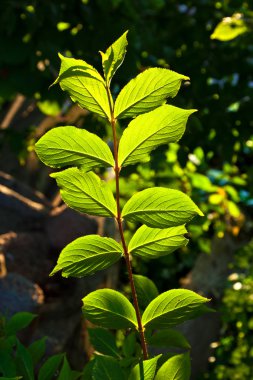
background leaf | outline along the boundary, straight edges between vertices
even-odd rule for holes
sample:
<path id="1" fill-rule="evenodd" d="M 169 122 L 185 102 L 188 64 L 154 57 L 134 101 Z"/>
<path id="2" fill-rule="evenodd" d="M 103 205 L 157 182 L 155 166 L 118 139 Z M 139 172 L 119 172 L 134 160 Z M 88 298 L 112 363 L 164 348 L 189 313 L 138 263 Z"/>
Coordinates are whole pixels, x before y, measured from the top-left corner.
<path id="1" fill-rule="evenodd" d="M 45 134 L 36 144 L 36 152 L 40 160 L 47 165 L 54 168 L 62 168 L 66 166 L 73 166 L 82 167 L 82 169 L 87 171 L 100 166 L 108 167 L 109 166 L 114 166 L 114 160 L 111 152 L 107 144 L 96 135 L 85 130 L 70 126 L 60 127 L 54 128 Z"/>
<path id="2" fill-rule="evenodd" d="M 122 351 L 123 353 L 126 358 L 130 358 L 133 357 L 136 352 L 138 344 L 136 338 L 136 333 L 135 331 L 131 331 L 125 338 L 123 342 L 122 349 Z"/>
<path id="3" fill-rule="evenodd" d="M 138 300 L 139 305 L 141 309 L 145 309 L 150 302 L 155 298 L 157 297 L 159 293 L 156 286 L 153 281 L 149 279 L 150 278 L 140 275 L 133 275 L 134 279 L 135 286 L 137 294 Z"/>
<path id="4" fill-rule="evenodd" d="M 64 356 L 64 354 L 58 354 L 56 355 L 55 355 L 46 360 L 46 361 L 42 366 L 39 372 L 38 376 L 38 380 L 52 380 L 52 379 L 56 372 L 59 368 L 63 360 Z"/>
<path id="5" fill-rule="evenodd" d="M 211 34 L 211 39 L 216 39 L 222 41 L 228 41 L 234 39 L 240 35 L 245 33 L 249 30 L 243 18 L 243 14 L 237 13 L 230 17 L 226 17 L 222 19 L 222 20 L 216 27 L 212 35 Z"/>
<path id="6" fill-rule="evenodd" d="M 103 237 L 96 235 L 87 235 L 79 238 L 70 243 L 63 249 L 58 259 L 56 267 L 53 270 L 50 275 L 54 275 L 57 271 L 62 270 L 62 276 L 67 277 L 71 276 L 76 277 L 80 277 L 95 273 L 100 270 L 107 268 L 112 265 L 120 259 L 123 252 L 122 247 L 114 239 Z"/>
<path id="7" fill-rule="evenodd" d="M 144 225 L 138 229 L 132 238 L 129 244 L 128 249 L 131 254 L 150 259 L 155 259 L 167 255 L 171 253 L 180 247 L 184 246 L 188 243 L 188 239 L 185 238 L 184 235 L 187 231 L 184 226 L 179 226 L 162 229 L 155 228 L 151 228 Z"/>
<path id="8" fill-rule="evenodd" d="M 123 295 L 115 290 L 109 289 L 100 289 L 95 291 L 88 294 L 83 300 L 83 313 L 85 317 L 91 322 L 100 326 L 113 329 L 121 329 L 130 327 L 137 326 L 136 316 L 134 308 L 127 298 Z"/>
<path id="9" fill-rule="evenodd" d="M 81 107 L 98 114 L 103 117 L 110 119 L 110 109 L 104 80 L 103 79 L 96 69 L 84 61 L 65 57 L 59 54 L 61 61 L 61 66 L 59 75 L 54 84 L 59 82 L 62 90 L 67 91 L 73 101 L 78 103 Z"/>
<path id="10" fill-rule="evenodd" d="M 186 349 L 190 349 L 191 347 L 190 345 L 186 339 L 180 331 L 173 329 L 167 329 L 160 331 L 156 331 L 152 336 L 148 338 L 148 343 L 151 345 L 159 347 L 174 347 Z"/>
<path id="11" fill-rule="evenodd" d="M 69 380 L 71 379 L 71 375 L 72 371 L 69 364 L 67 359 L 65 355 L 64 358 L 64 359 L 62 367 L 59 375 L 57 379 L 58 380 Z"/>
<path id="12" fill-rule="evenodd" d="M 170 70 L 161 68 L 151 68 L 146 70 L 133 79 L 122 89 L 117 98 L 115 104 L 115 118 L 121 118 L 132 117 L 149 111 L 154 109 L 162 104 L 166 98 L 176 96 L 183 80 L 189 79 L 190 78 Z"/>
<path id="13" fill-rule="evenodd" d="M 150 112 L 140 115 L 131 121 L 127 128 L 124 131 L 119 144 L 119 165 L 124 166 L 137 163 L 144 161 L 149 161 L 149 153 L 160 145 L 178 141 L 182 136 L 185 130 L 185 126 L 188 118 L 195 110 L 186 110 L 170 105 L 163 105 Z"/>
<path id="14" fill-rule="evenodd" d="M 101 216 L 116 216 L 116 203 L 114 198 L 112 192 L 106 182 L 100 180 L 98 176 L 93 173 L 86 173 L 77 168 L 70 168 L 60 172 L 51 174 L 51 177 L 55 178 L 59 187 L 61 188 L 61 196 L 65 203 L 70 207 L 80 212 Z"/>
<path id="15" fill-rule="evenodd" d="M 31 356 L 33 364 L 33 366 L 36 366 L 40 361 L 44 355 L 46 350 L 46 337 L 40 338 L 42 339 L 37 340 L 31 344 L 28 348 L 28 350 Z"/>
<path id="16" fill-rule="evenodd" d="M 165 328 L 175 326 L 185 321 L 193 318 L 196 316 L 196 312 L 203 306 L 203 304 L 209 301 L 208 299 L 203 297 L 192 291 L 184 289 L 173 289 L 168 291 L 161 294 L 150 303 L 145 310 L 142 317 L 142 322 L 145 327 L 164 329 Z"/>
<path id="17" fill-rule="evenodd" d="M 190 357 L 188 353 L 184 354 L 182 354 L 174 356 L 164 363 L 158 371 L 155 380 L 163 380 L 167 379 L 174 380 L 189 380 L 190 378 L 191 371 L 190 362 Z"/>
<path id="18" fill-rule="evenodd" d="M 152 187 L 154 188 L 147 189 L 133 195 L 125 205 L 122 211 L 122 217 L 127 220 L 134 222 L 140 222 L 145 224 L 150 227 L 165 228 L 180 225 L 190 221 L 197 214 L 202 216 L 203 214 L 190 198 L 183 193 L 177 190 L 158 187 Z"/>
<path id="19" fill-rule="evenodd" d="M 122 380 L 126 380 L 126 378 L 123 371 L 120 366 L 120 365 L 117 360 L 109 356 L 97 356 L 95 362 L 92 373 L 92 380 L 115 380 L 117 379 Z"/>
<path id="20" fill-rule="evenodd" d="M 0 373 L 4 376 L 8 378 L 14 377 L 17 374 L 16 369 L 16 364 L 14 360 L 13 361 L 12 348 L 13 350 L 12 346 L 10 347 L 7 346 L 1 342 L 0 351 Z"/>
<path id="21" fill-rule="evenodd" d="M 106 80 L 109 85 L 111 83 L 110 82 L 117 69 L 120 67 L 123 62 L 126 52 L 126 48 L 128 43 L 126 38 L 128 31 L 127 31 L 118 39 L 107 49 L 105 53 L 101 52 L 103 69 L 105 77 Z"/>
<path id="22" fill-rule="evenodd" d="M 33 319 L 37 317 L 37 315 L 27 312 L 19 312 L 17 313 L 11 317 L 11 319 L 6 322 L 5 331 L 5 332 L 7 336 L 12 335 L 14 335 L 19 331 L 27 327 L 33 320 Z"/>
<path id="23" fill-rule="evenodd" d="M 96 351 L 100 352 L 102 354 L 111 356 L 115 357 L 119 357 L 118 349 L 116 345 L 116 340 L 114 335 L 109 331 L 105 329 L 101 328 L 89 328 L 88 330 L 89 336 L 89 340 L 92 345 Z"/>
<path id="24" fill-rule="evenodd" d="M 31 356 L 28 350 L 17 340 L 17 348 L 16 359 L 17 373 L 21 375 L 27 380 L 34 380 L 34 375 L 33 364 Z"/>

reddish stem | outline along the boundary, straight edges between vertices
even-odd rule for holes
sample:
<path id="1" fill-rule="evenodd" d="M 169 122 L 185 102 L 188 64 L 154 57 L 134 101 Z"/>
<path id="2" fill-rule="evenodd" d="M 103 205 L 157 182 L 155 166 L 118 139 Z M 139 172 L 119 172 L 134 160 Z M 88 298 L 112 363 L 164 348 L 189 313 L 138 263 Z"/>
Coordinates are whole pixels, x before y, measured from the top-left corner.
<path id="1" fill-rule="evenodd" d="M 114 118 L 112 108 L 111 111 L 112 113 L 111 124 L 113 132 L 114 152 L 115 165 L 114 170 L 115 170 L 116 190 L 117 217 L 116 218 L 121 239 L 124 253 L 124 257 L 126 262 L 129 280 L 131 288 L 132 296 L 138 324 L 138 329 L 140 337 L 141 344 L 143 352 L 143 356 L 144 360 L 148 359 L 148 354 L 147 345 L 144 332 L 144 328 L 142 324 L 140 310 L 135 286 L 134 282 L 131 262 L 130 257 L 125 240 L 122 221 L 120 205 L 120 195 L 119 180 L 119 176 L 121 168 L 119 167 L 118 160 L 118 144 L 116 132 L 116 121 Z"/>

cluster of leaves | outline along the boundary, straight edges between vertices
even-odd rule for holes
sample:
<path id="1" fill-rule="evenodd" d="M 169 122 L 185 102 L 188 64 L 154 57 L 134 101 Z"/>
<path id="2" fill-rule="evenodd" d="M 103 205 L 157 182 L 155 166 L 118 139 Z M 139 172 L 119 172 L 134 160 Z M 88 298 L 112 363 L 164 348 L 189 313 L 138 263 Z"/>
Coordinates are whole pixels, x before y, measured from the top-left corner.
<path id="1" fill-rule="evenodd" d="M 91 372 L 95 373 L 96 378 L 104 378 L 103 375 L 104 366 L 107 367 L 108 363 L 112 365 L 113 371 L 118 359 L 127 367 L 129 363 L 137 363 L 135 356 L 141 349 L 136 339 L 136 335 L 133 331 L 125 336 L 120 330 L 116 336 L 104 328 L 92 328 L 88 329 L 90 341 L 95 351 L 91 362 L 83 368 L 83 372 L 72 371 L 65 354 L 56 354 L 46 359 L 46 336 L 40 339 L 35 341 L 27 347 L 23 345 L 17 335 L 24 329 L 29 327 L 36 315 L 26 312 L 21 312 L 16 314 L 9 319 L 1 316 L 0 321 L 0 380 L 16 380 L 20 379 L 29 380 L 62 380 L 66 379 L 71 380 L 76 380 L 81 379 L 86 380 L 91 379 Z M 169 329 L 166 333 L 158 334 L 149 338 L 149 343 L 154 347 L 163 347 L 180 348 L 188 351 L 191 347 L 181 333 L 176 330 Z M 150 282 L 150 291 L 149 298 L 159 293 L 154 285 Z M 132 379 L 137 379 L 136 368 L 131 372 Z M 142 306 L 146 302 L 144 296 Z M 179 354 L 178 359 L 183 358 Z M 123 371 L 119 368 L 121 375 Z"/>
<path id="2" fill-rule="evenodd" d="M 253 257 L 253 242 L 251 241 L 236 253 L 234 265 L 231 268 L 233 272 L 228 278 L 227 288 L 224 295 L 221 308 L 222 321 L 221 336 L 220 340 L 214 344 L 216 348 L 213 354 L 215 360 L 213 365 L 210 368 L 209 374 L 206 374 L 205 379 L 221 379 L 228 380 L 232 379 L 239 380 L 248 380 L 252 378 L 253 374 L 252 362 L 253 354 L 253 341 L 252 337 L 253 323 L 252 313 L 253 311 L 253 270 L 249 263 L 252 263 Z"/>
<path id="3" fill-rule="evenodd" d="M 71 99 L 83 107 L 99 115 L 110 123 L 113 131 L 114 157 L 107 145 L 95 134 L 70 126 L 54 128 L 43 136 L 36 145 L 36 151 L 40 159 L 50 167 L 64 169 L 51 175 L 56 180 L 61 192 L 62 198 L 68 206 L 80 212 L 101 216 L 115 218 L 119 228 L 122 246 L 111 238 L 107 238 L 96 235 L 89 235 L 77 239 L 64 248 L 51 275 L 61 270 L 63 276 L 81 277 L 95 273 L 110 266 L 124 257 L 127 267 L 134 305 L 120 292 L 110 289 L 101 289 L 88 294 L 83 300 L 83 314 L 92 323 L 106 329 L 128 329 L 140 339 L 142 353 L 137 351 L 134 344 L 135 360 L 126 362 L 119 357 L 107 356 L 97 357 L 91 371 L 93 380 L 100 379 L 102 372 L 110 378 L 116 379 L 120 378 L 154 380 L 163 379 L 165 375 L 170 378 L 188 380 L 190 376 L 190 362 L 189 353 L 173 356 L 168 360 L 161 355 L 148 359 L 147 347 L 148 337 L 155 340 L 164 337 L 179 336 L 176 331 L 170 329 L 207 311 L 206 303 L 207 299 L 191 291 L 183 289 L 173 289 L 159 295 L 154 284 L 146 277 L 132 275 L 130 255 L 150 259 L 158 258 L 168 254 L 187 243 L 185 224 L 195 216 L 203 214 L 190 198 L 179 190 L 157 187 L 142 190 L 128 199 L 121 211 L 120 198 L 119 175 L 122 167 L 149 160 L 149 155 L 152 150 L 163 144 L 178 141 L 184 132 L 187 119 L 195 110 L 185 110 L 164 103 L 167 98 L 176 96 L 183 81 L 190 78 L 167 69 L 151 68 L 143 72 L 126 84 L 114 101 L 110 89 L 111 79 L 124 60 L 127 45 L 126 32 L 121 37 L 108 48 L 105 53 L 101 53 L 104 78 L 89 63 L 60 55 L 61 63 L 60 73 L 55 82 L 60 84 L 61 88 L 69 93 Z M 101 180 L 93 170 L 101 166 L 115 169 L 116 199 L 107 183 Z M 127 222 L 143 223 L 126 245 L 122 223 L 123 219 Z M 119 129 L 118 120 L 133 117 L 118 142 L 117 135 Z M 138 303 L 138 297 L 142 302 L 143 310 Z M 162 363 L 157 363 L 162 356 Z"/>
<path id="4" fill-rule="evenodd" d="M 30 325 L 36 315 L 26 312 L 20 312 L 8 319 L 2 316 L 0 318 L 0 380 L 16 380 L 20 379 L 29 380 L 33 380 L 36 378 L 39 380 L 54 380 L 52 379 L 62 380 L 66 379 L 73 380 L 77 380 L 82 374 L 71 369 L 65 354 L 57 354 L 45 360 L 46 348 L 46 339 L 45 337 L 35 341 L 27 347 L 22 344 L 17 336 L 20 331 Z"/>

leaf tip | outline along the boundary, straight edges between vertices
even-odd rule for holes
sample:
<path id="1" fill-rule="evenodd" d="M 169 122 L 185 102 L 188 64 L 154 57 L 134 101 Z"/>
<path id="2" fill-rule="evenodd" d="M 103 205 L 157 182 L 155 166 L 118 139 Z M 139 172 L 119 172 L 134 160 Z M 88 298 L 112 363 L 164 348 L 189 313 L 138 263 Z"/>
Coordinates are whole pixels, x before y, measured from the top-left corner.
<path id="1" fill-rule="evenodd" d="M 51 277 L 57 273 L 60 269 L 58 265 L 57 264 L 49 274 L 50 278 Z"/>
<path id="2" fill-rule="evenodd" d="M 198 207 L 198 215 L 202 217 L 204 216 L 204 214 Z"/>

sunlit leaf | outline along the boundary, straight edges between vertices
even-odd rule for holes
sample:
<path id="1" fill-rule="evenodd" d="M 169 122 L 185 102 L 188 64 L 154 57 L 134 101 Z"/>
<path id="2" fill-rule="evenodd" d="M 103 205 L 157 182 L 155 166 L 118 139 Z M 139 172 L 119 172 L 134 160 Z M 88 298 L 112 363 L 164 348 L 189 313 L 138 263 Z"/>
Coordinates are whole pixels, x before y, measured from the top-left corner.
<path id="1" fill-rule="evenodd" d="M 107 49 L 105 53 L 101 52 L 104 75 L 107 82 L 109 85 L 112 78 L 116 71 L 121 65 L 124 59 L 126 52 L 127 42 L 127 38 L 126 38 L 128 31 L 127 31 L 118 39 Z"/>
<path id="2" fill-rule="evenodd" d="M 140 115 L 130 122 L 129 126 L 125 130 L 119 144 L 119 165 L 124 166 L 150 160 L 149 159 L 149 153 L 160 145 L 167 143 L 178 141 L 183 135 L 188 117 L 197 110 L 185 110 L 169 105 L 163 105 L 150 112 Z"/>
<path id="3" fill-rule="evenodd" d="M 190 379 L 191 369 L 190 357 L 188 353 L 184 354 L 177 355 L 172 357 L 163 364 L 158 371 L 155 380 L 163 380 L 167 379 L 172 380 L 188 380 Z"/>
<path id="4" fill-rule="evenodd" d="M 208 177 L 200 173 L 193 173 L 191 176 L 192 186 L 198 189 L 202 190 L 206 192 L 212 192 L 217 191 L 218 187 L 212 184 L 212 183 Z"/>
<path id="5" fill-rule="evenodd" d="M 237 205 L 233 202 L 232 201 L 228 201 L 227 204 L 228 210 L 230 214 L 233 218 L 238 218 L 240 215 L 240 210 Z"/>
<path id="6" fill-rule="evenodd" d="M 138 229 L 132 238 L 130 242 L 128 247 L 129 251 L 132 255 L 136 255 L 150 259 L 155 259 L 167 255 L 171 253 L 180 247 L 184 246 L 188 243 L 188 239 L 185 238 L 184 235 L 187 231 L 184 226 L 179 226 L 162 229 L 155 228 L 151 228 L 144 225 Z"/>
<path id="7" fill-rule="evenodd" d="M 194 318 L 198 315 L 198 311 L 203 305 L 205 303 L 209 301 L 208 299 L 203 297 L 192 291 L 184 289 L 174 289 L 168 291 L 161 294 L 150 303 L 145 310 L 142 317 L 142 323 L 145 327 L 156 328 L 162 329 L 175 326 L 187 320 Z"/>
<path id="8" fill-rule="evenodd" d="M 222 41 L 227 41 L 231 40 L 248 31 L 248 28 L 243 18 L 243 14 L 237 13 L 230 17 L 226 17 L 222 19 L 222 20 L 216 27 L 212 35 L 211 34 L 211 39 L 216 39 Z"/>
<path id="9" fill-rule="evenodd" d="M 225 197 L 225 193 L 223 194 L 218 193 L 214 194 L 211 194 L 208 199 L 209 203 L 213 205 L 218 205 L 222 203 L 223 201 L 224 203 Z"/>
<path id="10" fill-rule="evenodd" d="M 133 195 L 125 205 L 122 211 L 122 217 L 127 220 L 135 222 L 140 222 L 145 224 L 150 227 L 160 228 L 164 228 L 181 225 L 191 220 L 196 215 L 203 215 L 203 214 L 191 199 L 183 193 L 177 190 L 159 187 L 156 187 L 147 189 Z"/>
<path id="11" fill-rule="evenodd" d="M 50 167 L 57 168 L 62 168 L 68 166 L 73 166 L 82 167 L 83 170 L 89 170 L 95 167 L 103 166 L 105 167 L 114 166 L 114 160 L 111 152 L 107 144 L 97 136 L 85 130 L 70 126 L 60 127 L 54 128 L 48 132 L 36 143 L 35 148 L 40 160 Z"/>
<path id="12" fill-rule="evenodd" d="M 162 356 L 160 355 L 157 356 L 151 359 L 142 361 L 134 367 L 131 371 L 129 376 L 129 380 L 153 380 L 155 375 L 157 364 L 158 359 Z"/>
<path id="13" fill-rule="evenodd" d="M 76 277 L 80 277 L 95 273 L 100 270 L 107 268 L 119 260 L 123 252 L 122 247 L 113 239 L 96 235 L 87 235 L 79 238 L 70 243 L 63 249 L 58 259 L 56 267 L 53 270 L 50 275 L 54 275 L 58 271 L 62 270 L 62 276 L 67 277 L 71 276 Z"/>
<path id="14" fill-rule="evenodd" d="M 183 80 L 187 80 L 190 78 L 170 70 L 161 68 L 151 68 L 146 70 L 133 79 L 122 89 L 117 98 L 115 104 L 115 118 L 121 118 L 132 117 L 152 110 L 159 106 L 169 97 L 175 97 L 179 90 Z"/>
<path id="15" fill-rule="evenodd" d="M 68 206 L 80 212 L 93 215 L 106 216 L 116 216 L 116 203 L 112 192 L 106 182 L 100 180 L 100 178 L 92 172 L 86 173 L 76 168 L 70 168 L 60 172 L 51 174 L 51 177 L 55 178 L 60 189 L 62 198 Z"/>
<path id="16" fill-rule="evenodd" d="M 67 91 L 73 101 L 78 103 L 81 107 L 98 114 L 103 117 L 110 119 L 111 113 L 106 89 L 104 80 L 95 68 L 84 61 L 65 57 L 59 54 L 61 61 L 61 66 L 59 75 L 54 84 L 59 83 L 63 91 Z"/>
<path id="17" fill-rule="evenodd" d="M 83 300 L 83 313 L 85 317 L 91 322 L 102 327 L 114 329 L 121 329 L 131 327 L 135 327 L 137 324 L 135 312 L 135 309 L 126 297 L 120 293 L 114 290 L 110 289 L 100 289 L 95 291 L 88 294 Z"/>
<path id="18" fill-rule="evenodd" d="M 56 116 L 60 114 L 61 110 L 60 104 L 56 101 L 50 100 L 45 100 L 37 102 L 37 106 L 42 113 L 49 116 Z"/>

